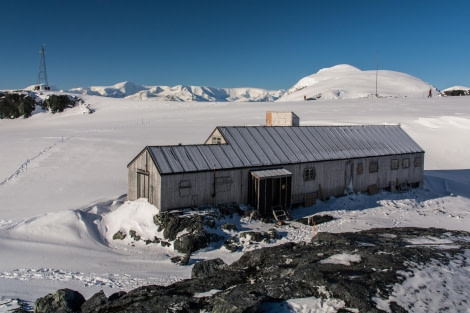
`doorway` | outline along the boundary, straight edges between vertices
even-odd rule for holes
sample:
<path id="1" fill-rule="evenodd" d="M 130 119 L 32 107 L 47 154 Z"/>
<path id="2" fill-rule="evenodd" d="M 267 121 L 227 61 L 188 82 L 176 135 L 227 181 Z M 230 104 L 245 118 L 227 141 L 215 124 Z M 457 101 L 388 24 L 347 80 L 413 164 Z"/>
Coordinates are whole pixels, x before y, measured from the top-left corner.
<path id="1" fill-rule="evenodd" d="M 251 189 L 250 196 L 251 194 L 250 204 L 254 206 L 259 213 L 264 216 L 272 216 L 274 208 L 275 209 L 289 210 L 291 205 L 291 195 L 292 173 L 284 169 L 272 169 L 268 170 L 259 170 L 251 172 Z"/>
<path id="2" fill-rule="evenodd" d="M 149 177 L 148 173 L 142 171 L 138 171 L 137 174 L 137 198 L 147 198 L 149 201 Z"/>

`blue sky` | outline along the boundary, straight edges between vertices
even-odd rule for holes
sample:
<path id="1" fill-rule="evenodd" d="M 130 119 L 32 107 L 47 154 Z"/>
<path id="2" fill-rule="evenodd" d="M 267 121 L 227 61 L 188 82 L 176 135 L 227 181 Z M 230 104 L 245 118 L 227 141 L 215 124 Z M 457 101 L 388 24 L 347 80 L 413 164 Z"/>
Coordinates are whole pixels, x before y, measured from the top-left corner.
<path id="1" fill-rule="evenodd" d="M 147 0 L 40 0 L 6 0 L 1 3 L 2 15 L 0 62 L 0 89 L 22 88 L 37 83 L 41 45 L 45 44 L 49 84 L 65 89 L 98 85 L 112 85 L 125 80 L 144 85 L 189 85 L 219 87 L 255 87 L 269 89 L 287 89 L 303 77 L 315 73 L 320 69 L 340 64 L 349 64 L 364 70 L 375 70 L 378 61 L 379 69 L 403 72 L 419 78 L 441 89 L 457 85 L 470 86 L 470 41 L 468 40 L 470 1 L 400 0 L 332 0 L 326 1 L 304 0 L 175 0 L 169 1 Z"/>

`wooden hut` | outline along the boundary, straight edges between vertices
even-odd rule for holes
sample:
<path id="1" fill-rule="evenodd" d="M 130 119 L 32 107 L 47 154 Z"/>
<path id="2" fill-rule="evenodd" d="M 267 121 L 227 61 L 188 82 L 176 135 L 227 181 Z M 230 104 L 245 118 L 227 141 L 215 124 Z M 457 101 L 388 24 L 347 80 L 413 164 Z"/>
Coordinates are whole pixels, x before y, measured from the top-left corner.
<path id="1" fill-rule="evenodd" d="M 424 151 L 399 125 L 361 125 L 357 126 L 261 126 L 217 127 L 202 145 L 146 146 L 128 165 L 128 199 L 146 198 L 162 211 L 210 204 L 214 205 L 235 202 L 252 204 L 262 215 L 271 215 L 274 208 L 288 209 L 294 205 L 313 205 L 318 198 L 325 199 L 331 196 L 339 196 L 349 192 L 373 192 L 379 189 L 395 190 L 407 186 L 422 186 L 424 174 Z"/>

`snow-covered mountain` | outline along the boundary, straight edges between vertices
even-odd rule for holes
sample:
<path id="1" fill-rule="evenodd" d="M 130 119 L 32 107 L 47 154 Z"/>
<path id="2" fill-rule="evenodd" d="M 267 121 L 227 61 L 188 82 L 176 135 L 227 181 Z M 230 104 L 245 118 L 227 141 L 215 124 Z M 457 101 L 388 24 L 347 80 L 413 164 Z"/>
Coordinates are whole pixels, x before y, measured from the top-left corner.
<path id="1" fill-rule="evenodd" d="M 470 95 L 470 87 L 460 86 L 452 86 L 454 87 L 447 88 L 441 91 L 440 95 L 445 96 L 466 96 Z"/>
<path id="2" fill-rule="evenodd" d="M 404 73 L 394 71 L 382 70 L 373 70 L 363 71 L 351 65 L 342 64 L 320 70 L 316 73 L 305 77 L 300 80 L 290 88 L 287 91 L 278 101 L 294 101 L 307 100 L 330 99 L 351 99 L 373 97 L 405 97 L 418 98 L 427 97 L 430 88 L 435 89 L 431 85 L 417 78 Z"/>
<path id="3" fill-rule="evenodd" d="M 284 92 L 283 90 L 268 90 L 257 88 L 220 88 L 193 86 L 178 85 L 173 87 L 167 86 L 144 86 L 135 84 L 131 82 L 124 82 L 109 86 L 95 86 L 84 88 L 73 88 L 68 91 L 73 93 L 132 99 L 133 100 L 149 100 L 172 101 L 197 101 L 220 102 L 265 102 L 277 100 Z"/>
<path id="4" fill-rule="evenodd" d="M 144 86 L 135 84 L 131 82 L 123 82 L 110 86 L 98 86 L 74 88 L 67 91 L 72 93 L 141 100 L 180 101 L 236 102 L 257 102 L 290 101 L 329 99 L 347 99 L 364 98 L 378 95 L 380 97 L 403 97 L 420 98 L 427 97 L 429 89 L 436 90 L 433 86 L 417 78 L 401 72 L 382 70 L 377 71 L 373 70 L 363 71 L 353 66 L 344 64 L 320 70 L 316 73 L 303 78 L 286 91 L 284 89 L 278 90 L 269 90 L 257 88 L 221 88 L 179 85 L 175 86 Z"/>
<path id="5" fill-rule="evenodd" d="M 443 90 L 442 91 L 442 92 L 456 90 L 470 90 L 470 87 L 462 86 L 454 86 L 452 87 L 447 88 Z"/>

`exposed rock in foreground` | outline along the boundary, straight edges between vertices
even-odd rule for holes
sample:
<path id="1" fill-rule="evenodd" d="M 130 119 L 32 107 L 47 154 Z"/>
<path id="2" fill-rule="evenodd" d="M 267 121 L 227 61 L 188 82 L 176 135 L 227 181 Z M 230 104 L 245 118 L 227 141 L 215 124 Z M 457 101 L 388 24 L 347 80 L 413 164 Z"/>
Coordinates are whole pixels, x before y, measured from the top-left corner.
<path id="1" fill-rule="evenodd" d="M 468 266 L 465 256 L 466 250 L 470 249 L 470 233 L 466 232 L 439 229 L 401 228 L 386 228 L 350 233 L 333 234 L 329 233 L 320 233 L 309 243 L 289 243 L 273 247 L 260 249 L 245 253 L 239 260 L 230 265 L 226 265 L 220 260 L 213 260 L 194 266 L 192 279 L 181 281 L 168 286 L 149 286 L 141 287 L 117 297 L 106 298 L 102 292 L 87 300 L 81 307 L 81 312 L 200 312 L 204 311 L 216 313 L 227 312 L 263 312 L 263 306 L 270 302 L 281 302 L 288 299 L 314 297 L 324 299 L 341 299 L 344 304 L 337 312 L 385 312 L 413 312 L 413 304 L 406 306 L 388 298 L 393 294 L 393 285 L 401 283 L 418 267 L 438 264 L 442 266 L 457 260 L 464 266 Z M 454 303 L 454 309 L 459 310 L 458 305 L 463 310 L 468 304 L 465 299 L 458 303 Z M 39 310 L 37 306 L 35 312 L 53 312 L 44 308 Z"/>

